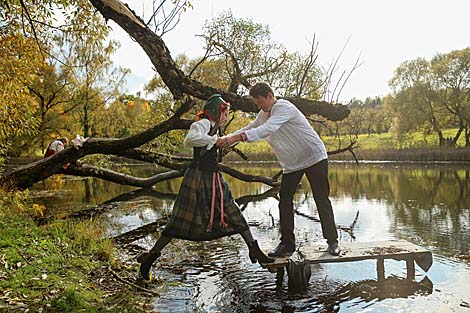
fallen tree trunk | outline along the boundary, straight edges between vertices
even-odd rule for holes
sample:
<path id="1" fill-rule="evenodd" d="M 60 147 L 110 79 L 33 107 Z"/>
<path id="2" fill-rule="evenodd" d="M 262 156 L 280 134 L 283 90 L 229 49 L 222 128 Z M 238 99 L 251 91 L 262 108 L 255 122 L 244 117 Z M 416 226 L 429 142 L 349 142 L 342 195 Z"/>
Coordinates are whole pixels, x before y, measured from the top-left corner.
<path id="1" fill-rule="evenodd" d="M 189 166 L 192 158 L 171 156 L 159 153 L 137 149 L 130 149 L 132 150 L 119 151 L 117 155 L 131 159 L 153 163 L 163 166 L 170 169 L 182 171 L 186 170 Z M 269 177 L 256 175 L 247 174 L 223 164 L 219 164 L 220 171 L 238 179 L 248 182 L 260 182 L 273 187 L 279 185 L 280 183 L 277 179 Z"/>
<path id="2" fill-rule="evenodd" d="M 191 121 L 183 120 L 179 118 L 183 113 L 187 112 L 193 103 L 193 100 L 187 99 L 171 118 L 151 128 L 139 133 L 122 139 L 110 138 L 90 138 L 84 142 L 82 147 L 78 150 L 71 147 L 65 149 L 47 158 L 39 160 L 35 162 L 18 167 L 0 176 L 0 185 L 7 187 L 18 188 L 22 189 L 30 187 L 35 183 L 45 179 L 52 175 L 63 171 L 62 166 L 67 163 L 73 162 L 87 155 L 96 154 L 115 154 L 122 150 L 136 148 L 171 130 L 188 128 Z"/>
<path id="3" fill-rule="evenodd" d="M 257 112 L 258 109 L 250 97 L 243 97 L 234 93 L 223 91 L 203 84 L 184 74 L 178 67 L 172 58 L 171 54 L 163 40 L 154 32 L 131 10 L 119 0 L 89 0 L 92 4 L 103 16 L 106 20 L 111 19 L 119 25 L 132 37 L 136 40 L 146 53 L 176 100 L 180 100 L 187 96 L 188 97 L 174 115 L 167 120 L 143 132 L 123 139 L 111 138 L 89 138 L 78 151 L 72 148 L 66 149 L 48 158 L 26 165 L 22 166 L 0 176 L 0 185 L 23 189 L 62 171 L 62 166 L 67 163 L 74 162 L 87 155 L 94 154 L 110 154 L 119 155 L 124 150 L 136 148 L 171 130 L 178 129 L 187 129 L 192 121 L 180 119 L 181 115 L 196 103 L 189 96 L 204 99 L 215 93 L 219 93 L 232 104 L 232 108 L 246 112 Z M 317 114 L 333 121 L 339 121 L 349 116 L 349 109 L 345 106 L 339 104 L 335 105 L 322 101 L 317 101 L 300 98 L 286 98 L 291 101 L 306 115 Z M 220 170 L 243 180 L 262 182 L 275 187 L 278 183 L 275 178 L 256 177 L 248 175 L 222 165 Z M 150 184 L 151 179 L 147 181 L 132 179 L 127 180 L 133 184 Z M 117 180 L 122 180 L 114 173 L 108 172 L 108 177 Z M 182 171 L 184 166 L 173 163 L 173 169 Z M 88 172 L 92 174 L 93 170 L 89 167 Z M 82 170 L 78 175 L 84 174 L 85 169 Z"/>
<path id="4" fill-rule="evenodd" d="M 65 170 L 61 169 L 59 173 L 63 174 L 87 177 L 94 177 L 120 184 L 133 186 L 143 188 L 149 188 L 159 182 L 183 176 L 185 170 L 190 166 L 191 158 L 180 158 L 184 161 L 172 161 L 161 154 L 137 149 L 121 151 L 117 155 L 132 159 L 156 164 L 174 170 L 168 172 L 162 173 L 146 178 L 135 177 L 127 174 L 123 174 L 115 171 L 90 165 L 84 164 L 79 165 L 73 164 Z M 248 182 L 260 182 L 273 187 L 277 186 L 281 183 L 275 178 L 244 173 L 224 164 L 219 164 L 220 171 L 238 179 Z"/>
<path id="5" fill-rule="evenodd" d="M 216 93 L 221 93 L 225 100 L 229 101 L 234 110 L 240 110 L 246 112 L 258 112 L 259 110 L 250 97 L 243 97 L 235 93 L 227 92 L 205 85 L 198 81 L 190 78 L 180 70 L 171 56 L 170 52 L 162 38 L 145 25 L 141 18 L 119 0 L 89 0 L 92 4 L 103 16 L 107 20 L 113 20 L 137 42 L 143 49 L 166 85 L 176 99 L 180 99 L 186 94 L 204 100 Z M 348 116 L 350 111 L 346 106 L 340 104 L 332 105 L 331 103 L 300 98 L 286 98 L 291 101 L 306 115 L 317 114 L 333 121 L 337 121 L 342 120 Z"/>

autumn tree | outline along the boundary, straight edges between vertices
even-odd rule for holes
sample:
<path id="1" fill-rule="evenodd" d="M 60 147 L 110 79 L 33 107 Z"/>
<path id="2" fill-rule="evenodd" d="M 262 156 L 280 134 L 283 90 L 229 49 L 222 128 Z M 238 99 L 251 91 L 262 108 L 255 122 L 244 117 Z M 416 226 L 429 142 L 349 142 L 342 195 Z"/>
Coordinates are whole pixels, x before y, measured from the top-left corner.
<path id="1" fill-rule="evenodd" d="M 34 42 L 31 38 L 26 38 L 20 32 L 7 34 L 3 33 L 0 37 L 0 83 L 2 87 L 0 94 L 0 114 L 1 118 L 0 129 L 0 164 L 3 163 L 3 157 L 8 153 L 12 146 L 13 139 L 28 135 L 35 135 L 39 122 L 36 116 L 38 108 L 34 99 L 28 91 L 27 86 L 31 84 L 36 74 L 35 70 L 39 68 L 42 63 L 39 52 L 35 49 Z"/>
<path id="2" fill-rule="evenodd" d="M 118 96 L 120 88 L 128 71 L 114 65 L 111 59 L 111 55 L 116 51 L 119 46 L 118 42 L 108 40 L 109 30 L 107 27 L 103 27 L 101 18 L 97 15 L 93 15 L 88 19 L 86 28 L 82 29 L 83 25 L 79 24 L 74 21 L 72 31 L 60 38 L 61 54 L 66 56 L 66 63 L 69 70 L 74 87 L 72 91 L 73 95 L 72 105 L 74 115 L 79 121 L 81 133 L 85 137 L 96 136 L 95 128 L 95 114 L 98 109 L 103 107 L 111 100 Z"/>
<path id="3" fill-rule="evenodd" d="M 468 111 L 470 100 L 469 92 L 470 72 L 470 48 L 454 51 L 447 54 L 438 54 L 430 61 L 421 58 L 403 63 L 396 70 L 390 84 L 393 89 L 393 97 L 388 102 L 395 110 L 394 129 L 399 132 L 414 130 L 428 126 L 438 135 L 440 147 L 446 143 L 442 130 L 446 127 L 454 127 L 458 128 L 451 142 L 454 146 L 463 131 L 468 135 Z"/>
<path id="4" fill-rule="evenodd" d="M 444 124 L 446 113 L 438 99 L 437 94 L 432 87 L 432 77 L 429 63 L 424 59 L 420 58 L 412 61 L 407 61 L 403 63 L 395 70 L 395 74 L 390 83 L 394 91 L 394 96 L 388 103 L 395 108 L 394 130 L 400 135 L 405 132 L 417 130 L 425 123 L 429 123 L 433 130 L 438 135 L 440 145 L 444 145 L 444 137 L 442 131 Z"/>
<path id="5" fill-rule="evenodd" d="M 256 79 L 257 80 L 269 73 L 277 71 L 283 64 L 286 57 L 286 51 L 283 46 L 272 41 L 270 37 L 270 32 L 269 28 L 253 21 L 249 19 L 235 18 L 230 10 L 220 14 L 206 24 L 203 28 L 203 34 L 199 35 L 205 42 L 206 53 L 205 58 L 215 58 L 223 60 L 224 64 L 224 70 L 230 81 L 227 91 L 234 93 L 239 92 L 239 87 L 243 86 L 248 90 Z"/>
<path id="6" fill-rule="evenodd" d="M 8 118 L 1 122 L 2 136 L 1 144 L 3 154 L 32 151 L 39 146 L 43 151 L 48 140 L 59 135 L 63 135 L 66 128 L 70 128 L 70 121 L 63 115 L 66 111 L 65 104 L 71 100 L 70 91 L 71 83 L 69 73 L 70 64 L 66 64 L 65 57 L 55 50 L 58 37 L 67 37 L 81 36 L 87 28 L 86 21 L 94 15 L 92 7 L 88 2 L 79 0 L 66 1 L 60 0 L 52 0 L 43 2 L 39 6 L 35 2 L 6 0 L 0 4 L 0 35 L 2 54 L 1 62 L 3 90 L 2 97 L 9 100 L 2 101 L 1 109 Z M 102 21 L 95 31 L 101 32 L 107 28 Z M 55 13 L 60 11 L 60 20 Z M 7 146 L 15 148 L 7 150 Z"/>
<path id="7" fill-rule="evenodd" d="M 58 173 L 65 173 L 73 175 L 90 176 L 98 177 L 120 183 L 143 187 L 150 187 L 159 181 L 173 177 L 179 177 L 188 165 L 188 160 L 180 157 L 163 155 L 157 151 L 136 149 L 158 137 L 171 131 L 181 129 L 187 129 L 192 121 L 181 117 L 197 104 L 195 98 L 203 100 L 208 98 L 212 93 L 220 93 L 227 101 L 231 102 L 233 109 L 248 112 L 256 112 L 257 108 L 250 98 L 241 96 L 235 92 L 218 89 L 194 79 L 179 68 L 162 39 L 143 19 L 118 0 L 89 0 L 95 9 L 107 20 L 113 20 L 129 34 L 144 50 L 158 73 L 167 90 L 171 93 L 173 104 L 170 108 L 171 112 L 163 121 L 143 131 L 124 138 L 89 138 L 80 150 L 69 148 L 58 153 L 49 158 L 26 165 L 4 174 L 0 178 L 1 183 L 8 183 L 24 188 L 51 175 Z M 97 154 L 116 155 L 155 163 L 174 170 L 164 174 L 146 178 L 133 177 L 101 168 L 97 168 L 83 163 L 69 166 L 67 170 L 63 170 L 62 164 L 75 161 L 91 154 Z M 339 104 L 333 105 L 327 102 L 295 97 L 289 99 L 306 115 L 315 114 L 334 121 L 342 120 L 349 114 L 349 110 L 344 106 Z M 278 184 L 277 177 L 261 177 L 240 172 L 221 163 L 221 171 L 247 181 L 257 181 L 272 185 Z M 89 23 L 93 22 L 90 16 Z M 177 1 L 176 6 L 181 3 Z M 245 78 L 250 74 L 246 73 Z"/>
<path id="8" fill-rule="evenodd" d="M 33 146 L 40 147 L 43 154 L 50 140 L 59 136 L 66 135 L 65 130 L 67 123 L 67 119 L 64 115 L 66 109 L 69 105 L 72 97 L 70 91 L 71 83 L 69 77 L 69 72 L 65 69 L 61 70 L 56 68 L 53 64 L 45 62 L 38 70 L 38 74 L 30 84 L 26 84 L 28 89 L 34 98 L 38 108 L 36 116 L 38 122 L 37 131 L 37 135 L 28 139 L 28 144 Z"/>
<path id="9" fill-rule="evenodd" d="M 470 146 L 470 55 L 470 47 L 462 50 L 456 50 L 446 54 L 438 54 L 430 62 L 432 72 L 435 83 L 435 87 L 438 91 L 439 102 L 443 104 L 448 113 L 451 114 L 456 122 L 458 129 L 452 140 L 451 144 L 455 146 L 463 130 L 465 135 L 465 146 Z"/>
<path id="10" fill-rule="evenodd" d="M 43 59 L 30 27 L 22 23 L 26 18 L 20 19 L 22 8 L 20 3 L 15 1 L 3 1 L 0 5 L 0 83 L 2 87 L 0 94 L 0 114 L 1 118 L 0 129 L 0 163 L 3 163 L 3 158 L 9 151 L 12 146 L 13 139 L 28 135 L 34 135 L 37 128 L 38 122 L 36 118 L 37 107 L 33 97 L 29 94 L 27 86 L 31 84 L 34 79 L 38 69 L 42 66 Z M 42 15 L 39 8 L 31 12 L 30 18 L 40 19 Z"/>

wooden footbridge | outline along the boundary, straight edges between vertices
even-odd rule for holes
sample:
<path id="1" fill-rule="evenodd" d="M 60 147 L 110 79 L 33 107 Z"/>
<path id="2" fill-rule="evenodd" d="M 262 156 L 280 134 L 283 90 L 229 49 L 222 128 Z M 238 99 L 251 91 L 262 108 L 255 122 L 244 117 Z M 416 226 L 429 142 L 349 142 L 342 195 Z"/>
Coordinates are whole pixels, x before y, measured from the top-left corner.
<path id="1" fill-rule="evenodd" d="M 350 262 L 375 259 L 373 260 L 377 260 L 377 277 L 379 282 L 385 279 L 384 259 L 389 259 L 406 261 L 407 275 L 407 280 L 413 281 L 415 277 L 415 263 L 427 273 L 432 264 L 432 253 L 424 248 L 404 240 L 397 240 L 395 241 L 362 242 L 344 243 L 340 243 L 340 247 L 342 251 L 341 256 L 332 256 L 326 250 L 326 244 L 322 245 L 310 246 L 301 247 L 300 251 L 304 256 L 306 261 L 311 264 L 343 262 Z M 274 263 L 263 263 L 260 265 L 272 272 L 278 272 L 278 274 L 283 274 L 289 263 L 289 256 L 277 258 Z"/>

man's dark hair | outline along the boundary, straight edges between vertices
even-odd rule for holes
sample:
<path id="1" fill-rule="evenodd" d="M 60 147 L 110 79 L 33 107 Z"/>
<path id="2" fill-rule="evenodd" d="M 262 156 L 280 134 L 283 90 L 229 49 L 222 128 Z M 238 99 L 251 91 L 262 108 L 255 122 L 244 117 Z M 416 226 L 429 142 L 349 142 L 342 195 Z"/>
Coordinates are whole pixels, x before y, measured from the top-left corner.
<path id="1" fill-rule="evenodd" d="M 249 93 L 251 95 L 249 96 L 256 97 L 261 96 L 265 98 L 267 97 L 270 92 L 274 97 L 274 93 L 270 86 L 266 83 L 264 82 L 259 82 L 252 86 Z"/>

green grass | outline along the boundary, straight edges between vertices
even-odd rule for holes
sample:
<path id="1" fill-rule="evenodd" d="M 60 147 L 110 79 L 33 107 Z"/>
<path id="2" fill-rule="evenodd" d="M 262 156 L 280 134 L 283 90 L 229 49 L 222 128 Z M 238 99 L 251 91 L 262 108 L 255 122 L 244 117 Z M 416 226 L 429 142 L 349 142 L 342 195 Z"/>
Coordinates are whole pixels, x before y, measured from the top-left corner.
<path id="1" fill-rule="evenodd" d="M 0 191 L 0 311 L 13 312 L 21 306 L 35 312 L 41 309 L 45 312 L 103 312 L 114 306 L 116 312 L 142 312 L 144 306 L 135 303 L 140 299 L 134 292 L 108 278 L 109 286 L 99 285 L 97 275 L 90 274 L 97 272 L 104 276 L 111 276 L 105 269 L 109 266 L 119 266 L 119 260 L 115 259 L 115 251 L 111 241 L 102 239 L 103 231 L 98 222 L 60 220 L 44 226 L 38 226 L 33 217 L 42 213 L 42 208 L 29 202 L 27 193 Z"/>
<path id="2" fill-rule="evenodd" d="M 369 135 L 365 134 L 359 134 L 357 141 L 357 147 L 364 150 L 387 149 L 409 149 L 432 148 L 439 148 L 439 142 L 437 134 L 433 133 L 429 135 L 424 136 L 423 132 L 415 132 L 404 135 L 402 138 L 398 139 L 394 134 L 389 132 L 390 133 L 374 134 Z M 322 139 L 328 148 L 337 147 L 338 145 L 338 138 L 330 136 L 323 136 Z M 442 131 L 444 137 L 454 136 L 458 129 L 447 129 Z M 463 147 L 465 143 L 465 138 L 461 135 L 457 143 L 457 147 Z M 342 146 L 347 146 L 350 141 L 348 137 L 344 136 L 341 138 Z"/>
<path id="3" fill-rule="evenodd" d="M 416 161 L 470 161 L 470 149 L 464 148 L 465 140 L 463 136 L 460 137 L 456 148 L 446 147 L 439 147 L 438 140 L 438 136 L 435 134 L 424 136 L 422 132 L 414 132 L 397 139 L 395 135 L 391 133 L 373 134 L 369 135 L 365 134 L 360 134 L 356 140 L 355 152 L 360 160 L 377 160 Z M 265 141 L 260 142 L 239 144 L 237 147 L 247 155 L 249 160 L 256 161 L 275 161 L 276 159 L 269 146 Z M 341 137 L 341 140 L 332 136 L 321 136 L 328 151 L 332 151 L 346 147 L 350 144 L 350 139 L 346 136 Z M 343 153 L 330 156 L 333 159 L 345 159 L 350 160 L 354 157 L 349 153 Z M 242 159 L 234 153 L 231 153 L 223 160 L 228 161 L 239 161 Z M 458 129 L 448 129 L 443 131 L 443 137 L 454 136 Z"/>

